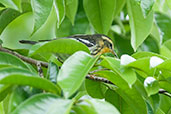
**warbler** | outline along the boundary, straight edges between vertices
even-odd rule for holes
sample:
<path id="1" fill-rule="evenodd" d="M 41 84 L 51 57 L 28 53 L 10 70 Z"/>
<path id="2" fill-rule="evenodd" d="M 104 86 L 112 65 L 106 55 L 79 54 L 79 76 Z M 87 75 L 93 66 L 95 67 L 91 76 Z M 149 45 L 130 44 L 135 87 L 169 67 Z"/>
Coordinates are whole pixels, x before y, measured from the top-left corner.
<path id="1" fill-rule="evenodd" d="M 117 55 L 114 50 L 114 46 L 112 41 L 108 36 L 101 34 L 95 34 L 91 35 L 73 35 L 68 37 L 64 37 L 64 38 L 68 38 L 76 40 L 84 44 L 89 48 L 90 52 L 90 54 L 96 56 L 96 55 L 100 55 L 105 53 L 110 52 L 116 56 L 117 58 Z M 35 41 L 21 40 L 20 43 L 35 44 L 39 42 L 50 41 L 52 40 L 43 40 Z M 51 39 L 54 40 L 58 40 L 56 39 Z"/>

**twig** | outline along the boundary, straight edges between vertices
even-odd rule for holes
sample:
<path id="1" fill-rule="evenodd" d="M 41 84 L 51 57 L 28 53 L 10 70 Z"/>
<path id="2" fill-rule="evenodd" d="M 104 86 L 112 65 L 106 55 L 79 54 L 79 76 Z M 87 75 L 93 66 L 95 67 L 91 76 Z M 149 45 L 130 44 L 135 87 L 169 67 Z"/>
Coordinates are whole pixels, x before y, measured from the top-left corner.
<path id="1" fill-rule="evenodd" d="M 39 61 L 31 58 L 26 57 L 15 52 L 4 48 L 0 45 L 0 51 L 8 53 L 13 55 L 19 58 L 28 63 L 33 64 L 37 66 L 39 63 L 40 66 L 38 67 L 42 66 L 47 68 L 48 67 L 48 63 L 46 62 Z M 86 77 L 88 79 L 92 80 L 106 83 L 115 85 L 112 83 L 112 82 L 104 78 L 91 75 L 88 74 Z M 163 94 L 167 96 L 171 97 L 171 94 L 166 91 L 162 89 L 160 89 L 159 92 L 161 94 Z M 43 76 L 41 73 L 41 70 L 40 72 L 38 68 L 38 70 L 40 75 Z M 94 70 L 96 71 L 89 72 L 92 73 L 96 72 L 99 70 Z M 103 70 L 105 70 L 104 68 Z"/>
<path id="2" fill-rule="evenodd" d="M 39 62 L 37 62 L 37 68 L 39 75 L 39 76 L 43 78 L 44 76 L 43 75 L 43 71 L 41 67 L 41 63 Z"/>
<path id="3" fill-rule="evenodd" d="M 86 78 L 87 79 L 88 79 L 92 80 L 106 83 L 115 85 L 112 83 L 112 82 L 104 78 L 91 75 L 87 75 Z"/>
<path id="4" fill-rule="evenodd" d="M 40 61 L 30 58 L 26 57 L 15 52 L 8 49 L 6 49 L 1 46 L 0 47 L 0 51 L 8 53 L 13 55 L 19 58 L 28 63 L 32 64 L 37 65 L 38 61 L 41 65 L 42 66 L 47 68 L 48 67 L 48 63 Z"/>

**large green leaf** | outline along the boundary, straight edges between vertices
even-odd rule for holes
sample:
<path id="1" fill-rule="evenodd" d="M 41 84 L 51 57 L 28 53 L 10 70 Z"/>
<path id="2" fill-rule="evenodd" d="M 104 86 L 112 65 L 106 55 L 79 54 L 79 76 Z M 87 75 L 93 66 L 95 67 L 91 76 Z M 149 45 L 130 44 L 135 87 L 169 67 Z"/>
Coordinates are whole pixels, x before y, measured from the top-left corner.
<path id="1" fill-rule="evenodd" d="M 29 38 L 32 40 L 43 40 L 54 39 L 56 35 L 55 36 L 56 25 L 57 19 L 55 11 L 55 7 L 53 6 L 52 5 L 51 12 L 50 11 L 49 15 L 46 20 L 36 32 L 35 30 L 33 35 L 32 33 L 32 36 Z"/>
<path id="2" fill-rule="evenodd" d="M 119 110 L 121 114 L 128 114 L 132 113 L 133 114 L 134 113 L 130 106 L 123 100 L 121 96 L 114 91 L 110 89 L 108 89 L 105 94 L 105 100 L 112 104 Z"/>
<path id="3" fill-rule="evenodd" d="M 132 57 L 134 57 L 136 59 L 147 57 L 150 57 L 155 56 L 160 58 L 164 60 L 168 59 L 167 58 L 163 56 L 152 52 L 148 52 L 142 51 L 143 52 L 138 52 L 133 54 Z"/>
<path id="4" fill-rule="evenodd" d="M 53 0 L 42 0 L 44 1 L 40 0 L 31 0 L 33 12 L 35 22 L 34 27 L 34 32 L 38 30 L 46 21 L 51 11 L 53 5 L 51 4 L 53 4 Z"/>
<path id="5" fill-rule="evenodd" d="M 171 30 L 168 28 L 171 28 L 171 18 L 168 16 L 164 14 L 160 13 L 155 13 L 155 17 L 156 23 L 158 27 L 161 32 L 160 35 L 161 35 L 163 39 L 162 38 L 162 42 L 164 42 L 169 39 L 171 38 Z"/>
<path id="6" fill-rule="evenodd" d="M 21 12 L 22 8 L 21 7 L 21 0 L 1 0 L 0 3 L 2 3 L 2 4 L 6 6 L 4 7 L 11 8 L 17 10 Z"/>
<path id="7" fill-rule="evenodd" d="M 38 88 L 48 91 L 55 93 L 60 94 L 60 88 L 56 85 L 55 85 L 48 80 L 40 77 L 37 76 L 39 75 L 32 75 L 32 73 L 27 71 L 28 70 L 24 70 L 16 68 L 4 68 L 6 69 L 1 69 L 0 74 L 0 83 L 3 84 L 10 84 L 23 85 L 27 85 Z"/>
<path id="8" fill-rule="evenodd" d="M 104 85 L 102 84 L 104 83 L 98 82 L 91 80 L 86 79 L 85 84 L 86 90 L 89 95 L 93 98 L 97 98 L 101 99 L 104 98 L 105 93 L 106 89 Z"/>
<path id="9" fill-rule="evenodd" d="M 89 49 L 83 44 L 77 41 L 72 39 L 62 38 L 63 39 L 59 39 L 47 42 L 48 43 L 43 43 L 43 46 L 42 43 L 39 43 L 33 46 L 31 49 L 29 54 L 32 55 L 44 53 L 46 54 L 49 53 L 59 53 L 72 54 L 77 51 L 81 50 L 87 52 L 89 52 Z"/>
<path id="10" fill-rule="evenodd" d="M 77 11 L 78 5 L 78 0 L 67 0 L 65 1 L 66 3 L 65 2 L 66 10 L 66 15 L 70 20 L 73 26 L 74 24 L 75 16 Z"/>
<path id="11" fill-rule="evenodd" d="M 86 102 L 92 106 L 94 108 L 96 112 L 96 114 L 104 114 L 104 112 L 107 114 L 120 114 L 120 112 L 113 106 L 109 103 L 104 101 L 102 101 L 98 99 L 85 99 L 85 103 Z"/>
<path id="12" fill-rule="evenodd" d="M 113 18 L 115 11 L 116 5 L 115 0 L 84 0 L 84 8 L 87 16 L 90 22 L 93 26 L 95 30 L 99 33 L 107 34 L 109 30 L 113 20 Z"/>
<path id="13" fill-rule="evenodd" d="M 5 99 L 3 102 L 4 107 L 5 111 L 5 112 L 9 114 L 11 112 L 15 109 L 16 109 L 17 106 L 21 103 L 28 97 L 27 94 L 22 87 L 17 86 L 16 85 L 11 93 L 10 91 L 10 93 Z"/>
<path id="14" fill-rule="evenodd" d="M 81 85 L 89 71 L 93 66 L 97 60 L 98 59 L 98 55 L 97 57 L 93 57 L 85 52 L 80 51 L 75 53 L 66 60 L 63 64 L 59 72 L 57 80 L 58 83 L 64 92 L 65 97 L 70 97 L 73 93 L 77 91 L 77 90 Z"/>
<path id="15" fill-rule="evenodd" d="M 140 7 L 136 1 L 137 0 L 127 0 L 127 7 L 129 18 L 130 25 L 131 29 L 131 44 L 135 52 L 136 50 L 143 42 L 147 37 L 150 34 L 153 23 L 153 11 L 150 11 L 147 17 L 145 19 L 144 17 Z M 142 31 L 143 29 L 143 33 Z"/>
<path id="16" fill-rule="evenodd" d="M 25 63 L 15 56 L 2 52 L 0 52 L 0 65 L 1 67 L 6 66 L 11 66 L 25 69 L 29 69 L 29 68 L 26 63 Z"/>
<path id="17" fill-rule="evenodd" d="M 160 95 L 160 100 L 159 107 L 164 113 L 165 114 L 169 114 L 170 111 L 171 101 L 170 97 L 164 95 Z"/>
<path id="18" fill-rule="evenodd" d="M 11 113 L 12 114 L 25 114 L 23 113 L 32 114 L 38 114 L 36 113 L 43 114 L 69 114 L 72 106 L 73 104 L 73 100 L 61 99 L 56 96 L 52 94 L 47 94 L 48 93 L 44 94 L 39 94 L 32 97 L 27 100 L 17 107 L 18 108 Z"/>
<path id="19" fill-rule="evenodd" d="M 141 95 L 136 89 L 133 85 L 130 89 L 130 86 L 128 84 L 122 77 L 118 76 L 119 75 L 113 72 L 107 71 L 100 71 L 102 72 L 98 73 L 99 75 L 104 77 L 105 78 L 106 78 L 116 85 L 118 88 L 115 89 L 115 90 L 125 101 L 130 106 L 134 112 L 134 113 L 139 114 L 146 114 L 147 112 L 147 110 L 145 102 Z"/>
<path id="20" fill-rule="evenodd" d="M 128 83 L 130 87 L 135 83 L 136 79 L 136 75 L 134 71 L 132 69 L 120 66 L 120 61 L 114 58 L 110 57 L 105 57 L 104 60 L 99 64 L 105 67 L 113 70 L 117 75 L 121 77 Z"/>
<path id="21" fill-rule="evenodd" d="M 65 17 L 65 1 L 63 0 L 54 0 L 54 5 L 57 17 L 57 25 L 58 29 L 60 25 L 61 24 Z"/>
<path id="22" fill-rule="evenodd" d="M 7 25 L 18 16 L 21 14 L 17 11 L 12 9 L 7 9 L 5 10 L 4 10 L 0 16 L 0 33 L 4 30 Z"/>
<path id="23" fill-rule="evenodd" d="M 26 45 L 23 45 L 19 43 L 19 40 L 28 39 L 30 36 L 32 32 L 33 28 L 33 17 L 32 13 L 28 12 L 30 13 L 25 13 L 18 17 L 7 26 L 2 33 L 0 37 L 0 40 L 1 38 L 3 42 L 2 46 L 7 47 L 11 49 L 15 49 L 30 48 Z"/>

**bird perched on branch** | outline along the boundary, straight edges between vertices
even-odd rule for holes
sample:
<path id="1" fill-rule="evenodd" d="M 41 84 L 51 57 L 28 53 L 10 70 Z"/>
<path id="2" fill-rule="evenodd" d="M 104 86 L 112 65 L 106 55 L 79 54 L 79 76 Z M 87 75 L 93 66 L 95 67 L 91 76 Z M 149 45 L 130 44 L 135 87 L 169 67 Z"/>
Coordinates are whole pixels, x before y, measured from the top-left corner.
<path id="1" fill-rule="evenodd" d="M 117 55 L 114 50 L 114 46 L 112 41 L 108 36 L 100 34 L 96 34 L 92 35 L 73 35 L 68 37 L 64 37 L 64 38 L 68 38 L 76 40 L 84 44 L 89 48 L 91 55 L 97 56 L 95 55 L 102 55 L 100 54 L 111 52 L 113 54 L 117 57 Z M 45 40 L 35 41 L 21 40 L 20 43 L 31 44 L 35 44 L 39 42 L 50 41 L 52 40 Z M 51 39 L 54 40 L 58 40 L 56 39 Z"/>

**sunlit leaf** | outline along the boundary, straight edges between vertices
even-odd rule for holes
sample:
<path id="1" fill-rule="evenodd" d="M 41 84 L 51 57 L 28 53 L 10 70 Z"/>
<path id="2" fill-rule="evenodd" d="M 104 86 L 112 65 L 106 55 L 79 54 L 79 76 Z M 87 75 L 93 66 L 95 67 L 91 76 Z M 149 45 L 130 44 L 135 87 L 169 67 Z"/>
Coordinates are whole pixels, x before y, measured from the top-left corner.
<path id="1" fill-rule="evenodd" d="M 116 1 L 114 0 L 84 0 L 83 2 L 85 11 L 88 18 L 90 22 L 93 26 L 95 30 L 99 33 L 107 34 L 109 30 L 113 20 L 113 18 L 115 11 L 116 5 Z"/>
<path id="2" fill-rule="evenodd" d="M 37 44 L 32 47 L 29 53 L 31 55 L 39 54 L 43 53 L 42 54 L 52 53 L 56 54 L 55 53 L 73 54 L 75 52 L 81 50 L 87 52 L 89 52 L 89 50 L 84 44 L 72 39 L 63 38 L 61 39 L 53 40 L 48 42 L 40 43 Z"/>
<path id="3" fill-rule="evenodd" d="M 39 0 L 31 0 L 33 12 L 35 22 L 34 27 L 34 32 L 38 30 L 46 21 L 50 13 L 52 8 L 53 0 L 43 0 L 45 1 Z"/>
<path id="4" fill-rule="evenodd" d="M 85 101 L 93 107 L 97 113 L 98 114 L 103 114 L 104 112 L 108 114 L 120 114 L 120 113 L 114 106 L 109 103 L 104 101 L 100 101 L 99 99 L 85 99 Z"/>
<path id="5" fill-rule="evenodd" d="M 66 15 L 70 20 L 73 26 L 74 24 L 75 16 L 77 11 L 78 5 L 78 0 L 66 0 L 65 3 L 66 1 L 65 5 L 66 9 Z"/>
<path id="6" fill-rule="evenodd" d="M 144 17 L 140 7 L 136 1 L 137 0 L 127 0 L 127 7 L 129 18 L 130 25 L 131 29 L 131 44 L 135 52 L 136 50 L 143 42 L 147 37 L 150 34 L 153 23 L 153 13 L 151 10 L 146 18 L 144 18 Z M 142 31 L 143 29 L 143 33 Z"/>
<path id="7" fill-rule="evenodd" d="M 30 36 L 32 32 L 33 28 L 33 17 L 32 13 L 28 12 L 30 13 L 25 13 L 18 17 L 9 24 L 8 25 L 3 31 L 0 37 L 3 42 L 3 47 L 7 47 L 11 49 L 16 49 L 29 48 L 30 46 L 20 44 L 19 41 L 19 40 L 28 39 Z"/>
<path id="8" fill-rule="evenodd" d="M 36 113 L 47 114 L 47 113 L 52 114 L 69 114 L 69 113 L 71 109 L 72 104 L 73 106 L 73 100 L 63 99 L 61 99 L 56 96 L 55 95 L 46 93 L 47 94 L 39 94 L 32 97 L 28 99 L 19 106 L 18 106 L 16 110 L 15 110 L 10 114 L 24 114 L 22 113 L 32 114 L 36 112 Z"/>
<path id="9" fill-rule="evenodd" d="M 57 80 L 58 83 L 64 92 L 65 97 L 68 97 L 72 95 L 73 93 L 77 91 L 77 90 L 81 85 L 89 71 L 93 66 L 98 58 L 98 55 L 97 57 L 93 57 L 85 52 L 80 51 L 75 53 L 66 60 L 63 64 L 59 72 Z"/>
<path id="10" fill-rule="evenodd" d="M 21 0 L 1 0 L 0 2 L 8 8 L 11 8 L 17 10 L 21 12 L 22 8 L 21 10 Z"/>
<path id="11" fill-rule="evenodd" d="M 154 17 L 155 16 L 156 23 L 158 27 L 159 31 L 160 29 L 160 34 L 162 38 L 162 41 L 160 42 L 165 42 L 165 41 L 170 39 L 171 37 L 171 30 L 167 28 L 170 28 L 171 26 L 171 18 L 168 16 L 164 14 L 160 13 L 155 13 Z"/>
<path id="12" fill-rule="evenodd" d="M 57 26 L 59 29 L 60 24 L 61 24 L 65 17 L 65 1 L 63 0 L 54 0 L 54 4 L 53 4 L 55 8 L 56 16 L 57 14 Z"/>

